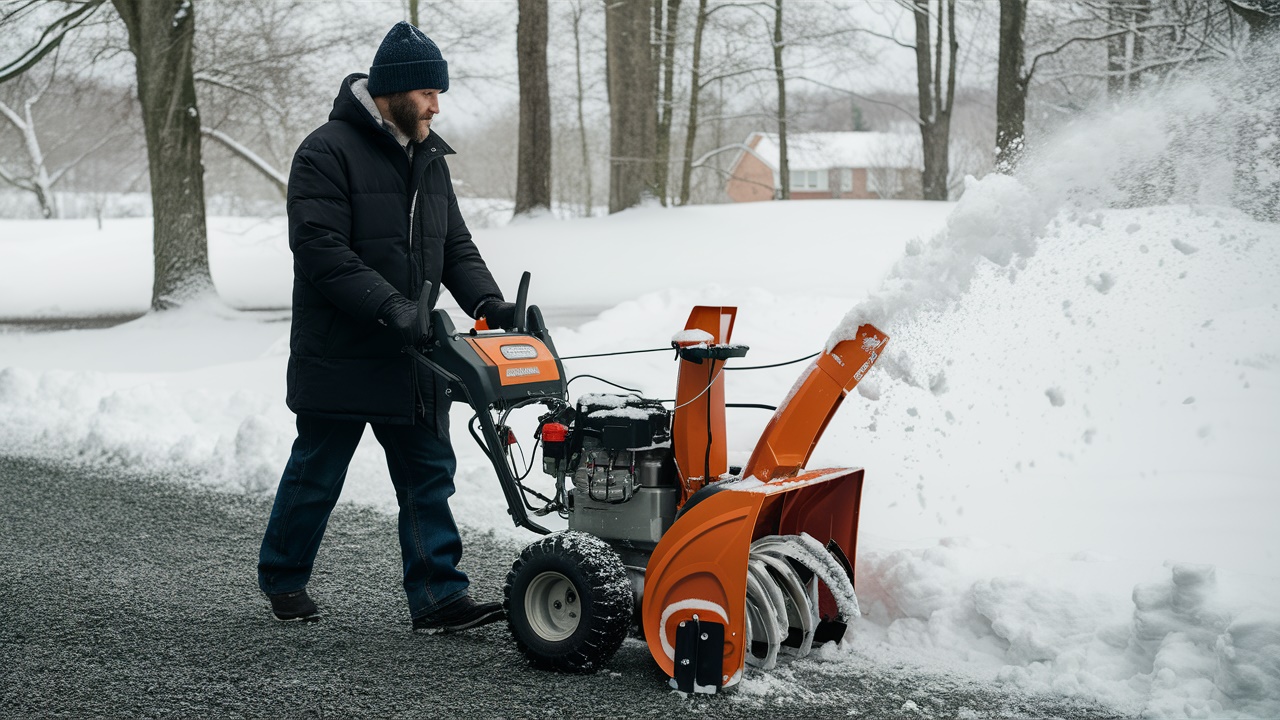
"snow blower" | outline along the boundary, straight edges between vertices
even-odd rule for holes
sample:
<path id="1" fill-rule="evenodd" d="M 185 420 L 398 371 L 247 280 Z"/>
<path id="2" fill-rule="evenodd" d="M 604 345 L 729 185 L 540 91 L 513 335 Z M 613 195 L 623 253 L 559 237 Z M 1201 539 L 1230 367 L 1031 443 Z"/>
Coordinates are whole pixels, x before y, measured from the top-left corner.
<path id="1" fill-rule="evenodd" d="M 518 329 L 490 331 L 484 324 L 459 332 L 445 312 L 429 308 L 430 287 L 422 292 L 418 315 L 425 342 L 408 351 L 422 367 L 447 380 L 450 400 L 467 403 L 475 412 L 468 429 L 493 464 L 514 523 L 544 537 L 527 546 L 509 571 L 504 590 L 509 627 L 520 650 L 536 667 L 571 672 L 594 672 L 611 658 L 636 624 L 674 689 L 708 694 L 740 682 L 745 665 L 771 669 L 781 655 L 804 656 L 821 643 L 838 641 L 859 613 L 850 559 L 855 555 L 863 470 L 858 468 L 806 470 L 809 456 L 841 402 L 877 361 L 888 338 L 871 325 L 859 326 L 856 337 L 816 356 L 775 411 L 744 468 L 727 466 L 725 372 L 728 361 L 746 356 L 748 347 L 730 342 L 737 308 L 697 306 L 670 345 L 679 362 L 675 401 L 654 400 L 637 394 L 585 394 L 570 404 L 563 366 L 538 307 L 526 305 L 530 274 L 523 274 L 517 299 Z M 554 479 L 554 491 L 539 492 L 525 483 L 535 461 L 517 464 L 512 448 L 518 441 L 507 421 L 514 409 L 542 405 L 534 437 L 542 452 L 542 470 Z M 568 531 L 552 533 L 533 519 L 555 513 L 567 520 Z"/>

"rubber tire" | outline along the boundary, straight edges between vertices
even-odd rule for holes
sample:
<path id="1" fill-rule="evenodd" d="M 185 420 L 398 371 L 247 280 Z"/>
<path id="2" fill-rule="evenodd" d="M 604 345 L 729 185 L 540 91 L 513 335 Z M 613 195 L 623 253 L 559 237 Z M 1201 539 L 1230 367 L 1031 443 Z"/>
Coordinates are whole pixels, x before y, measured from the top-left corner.
<path id="1" fill-rule="evenodd" d="M 627 635 L 633 616 L 634 601 L 630 583 L 620 557 L 606 542 L 588 533 L 570 531 L 551 535 L 527 546 L 513 565 L 504 586 L 504 603 L 509 627 L 519 649 L 536 668 L 572 673 L 594 673 L 615 654 Z M 571 636 L 559 641 L 546 640 L 533 630 L 525 612 L 525 594 L 534 579 L 546 571 L 555 571 L 569 579 L 582 602 L 580 622 Z"/>

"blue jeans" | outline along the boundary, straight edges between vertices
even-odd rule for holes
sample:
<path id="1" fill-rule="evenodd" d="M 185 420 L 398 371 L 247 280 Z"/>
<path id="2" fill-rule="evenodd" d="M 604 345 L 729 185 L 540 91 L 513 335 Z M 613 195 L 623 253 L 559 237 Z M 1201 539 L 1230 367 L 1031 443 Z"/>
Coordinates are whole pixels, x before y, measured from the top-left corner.
<path id="1" fill-rule="evenodd" d="M 462 552 L 461 540 L 447 501 L 454 492 L 455 455 L 445 432 L 442 439 L 419 423 L 412 425 L 371 424 L 376 437 L 384 449 L 399 508 L 399 538 L 403 557 L 404 585 L 411 614 L 416 619 L 467 593 L 468 577 L 457 568 Z M 301 415 L 297 417 L 298 436 L 280 482 L 260 551 L 258 570 L 259 586 L 268 595 L 298 591 L 306 586 L 328 520 L 340 494 L 351 460 L 366 423 Z"/>

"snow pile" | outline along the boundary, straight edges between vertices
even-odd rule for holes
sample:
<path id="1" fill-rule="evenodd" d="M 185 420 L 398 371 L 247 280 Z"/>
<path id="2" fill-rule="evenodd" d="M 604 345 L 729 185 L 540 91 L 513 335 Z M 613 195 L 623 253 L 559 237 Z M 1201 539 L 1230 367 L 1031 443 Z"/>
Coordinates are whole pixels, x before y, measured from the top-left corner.
<path id="1" fill-rule="evenodd" d="M 1050 144 L 1017 175 L 971 180 L 944 233 L 910 247 L 882 287 L 854 307 L 827 342 L 853 338 L 859 323 L 872 322 L 891 336 L 880 370 L 858 387 L 863 400 L 836 417 L 814 464 L 853 454 L 869 468 L 862 528 L 875 539 L 959 535 L 927 549 L 863 551 L 859 558 L 859 589 L 870 616 L 854 646 L 874 655 L 916 650 L 932 661 L 989 669 L 998 681 L 1024 688 L 1096 697 L 1125 710 L 1160 717 L 1280 717 L 1280 591 L 1275 576 L 1280 540 L 1272 515 L 1280 499 L 1274 431 L 1280 423 L 1280 226 L 1250 218 L 1243 210 L 1267 216 L 1259 197 L 1275 190 L 1265 154 L 1242 177 L 1239 144 L 1275 131 L 1254 118 L 1280 107 L 1276 91 L 1261 98 L 1238 83 L 1191 84 L 1111 113 L 1094 114 Z M 1163 561 L 1165 576 L 1133 587 L 1133 580 Z M 1015 544 L 1041 551 L 1024 559 L 1006 546 Z"/>
<path id="2" fill-rule="evenodd" d="M 1128 568 L 1100 584 L 1109 562 L 1085 555 L 1052 563 L 1036 555 L 967 540 L 951 539 L 925 550 L 864 553 L 860 561 L 859 594 L 867 619 L 855 627 L 845 649 L 877 657 L 901 657 L 908 648 L 934 659 L 958 663 L 961 671 L 993 675 L 997 682 L 1029 691 L 1050 692 L 1101 700 L 1126 713 L 1157 717 L 1273 717 L 1280 697 L 1280 607 L 1263 610 L 1224 597 L 1211 566 L 1169 563 L 1163 578 L 1138 584 L 1127 599 L 1120 588 Z"/>
<path id="3" fill-rule="evenodd" d="M 110 329 L 5 336 L 5 360 L 16 364 L 0 369 L 0 452 L 113 464 L 156 473 L 189 476 L 197 474 L 211 482 L 254 493 L 272 488 L 279 477 L 278 459 L 292 441 L 290 413 L 282 405 L 278 379 L 247 370 L 256 366 L 283 374 L 286 355 L 281 354 L 281 333 L 287 333 L 287 314 L 262 314 L 251 323 L 216 300 L 208 299 L 173 312 L 150 316 Z M 69 368 L 38 370 L 42 362 Z"/>

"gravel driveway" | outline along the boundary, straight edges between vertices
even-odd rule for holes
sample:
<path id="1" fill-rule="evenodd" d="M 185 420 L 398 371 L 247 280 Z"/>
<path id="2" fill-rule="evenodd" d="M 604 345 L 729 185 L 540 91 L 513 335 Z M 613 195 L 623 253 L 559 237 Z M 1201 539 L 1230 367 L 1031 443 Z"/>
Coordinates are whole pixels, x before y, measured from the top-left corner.
<path id="1" fill-rule="evenodd" d="M 532 670 L 520 658 L 503 623 L 448 637 L 411 634 L 399 577 L 400 567 L 394 517 L 344 504 L 334 514 L 309 588 L 326 615 L 318 624 L 275 623 L 255 583 L 256 552 L 271 500 L 122 475 L 0 457 L 0 716 L 37 717 L 519 717 L 712 715 L 716 717 L 1107 717 L 1109 711 L 1053 698 L 1028 697 L 914 668 L 855 663 L 855 670 L 814 661 L 793 662 L 747 691 L 690 699 L 668 691 L 643 642 L 629 638 L 607 669 L 591 676 L 566 676 Z M 518 546 L 464 529 L 465 565 L 479 599 L 495 599 Z"/>

